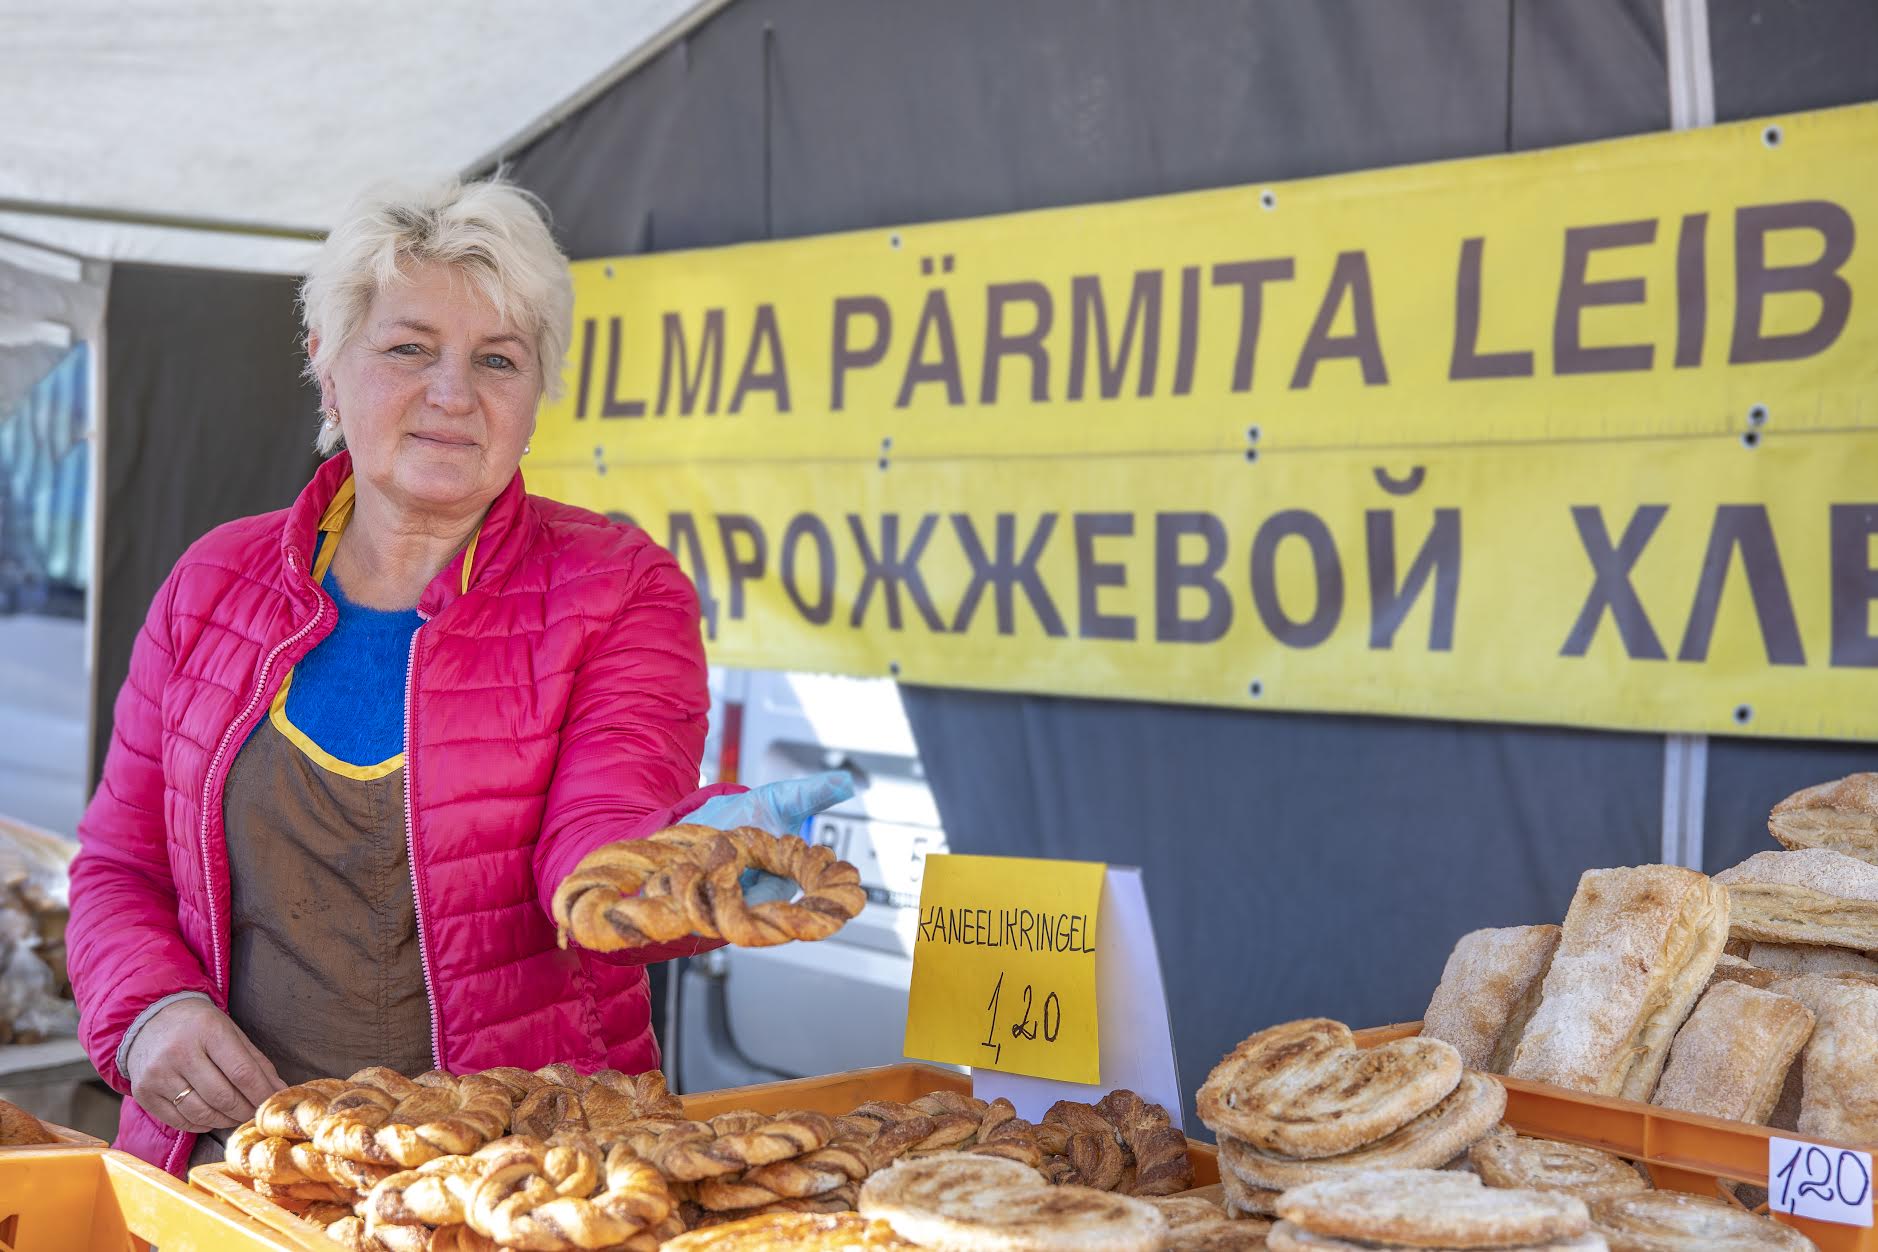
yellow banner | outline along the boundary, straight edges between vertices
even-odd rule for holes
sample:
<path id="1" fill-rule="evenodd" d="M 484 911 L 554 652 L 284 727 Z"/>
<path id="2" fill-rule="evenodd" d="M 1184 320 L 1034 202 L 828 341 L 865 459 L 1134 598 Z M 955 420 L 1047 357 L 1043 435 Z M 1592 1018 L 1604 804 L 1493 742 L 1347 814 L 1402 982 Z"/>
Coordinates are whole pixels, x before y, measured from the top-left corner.
<path id="1" fill-rule="evenodd" d="M 564 400 L 544 410 L 525 468 L 532 490 L 633 519 L 674 550 L 701 588 L 713 660 L 729 665 L 896 675 L 916 683 L 1247 706 L 1854 740 L 1878 730 L 1878 186 L 1878 104 L 1550 151 L 1093 206 L 575 265 L 577 318 Z"/>

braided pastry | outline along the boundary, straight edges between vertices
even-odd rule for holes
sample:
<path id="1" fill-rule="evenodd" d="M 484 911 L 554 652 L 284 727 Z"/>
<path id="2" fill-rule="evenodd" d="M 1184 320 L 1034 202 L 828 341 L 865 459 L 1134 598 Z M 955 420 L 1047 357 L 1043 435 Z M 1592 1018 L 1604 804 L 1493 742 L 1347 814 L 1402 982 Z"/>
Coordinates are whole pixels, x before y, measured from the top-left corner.
<path id="1" fill-rule="evenodd" d="M 907 1146 L 904 1155 L 916 1155 L 951 1149 L 973 1137 L 982 1118 L 982 1112 L 945 1109 L 930 1103 L 926 1106 L 937 1111 L 927 1112 L 916 1106 L 885 1101 L 869 1101 L 858 1107 L 849 1117 L 873 1120 L 882 1125 L 905 1122 L 924 1127 L 925 1133 Z"/>
<path id="2" fill-rule="evenodd" d="M 311 1202 L 327 1202 L 349 1204 L 356 1198 L 356 1191 L 336 1183 L 322 1182 L 272 1183 L 254 1178 L 250 1183 L 256 1193 L 269 1199 Z"/>
<path id="3" fill-rule="evenodd" d="M 666 941 L 693 934 L 749 948 L 825 938 L 862 910 L 866 899 L 854 866 L 836 859 L 831 849 L 747 826 L 720 832 L 701 826 L 681 824 L 644 839 L 617 842 L 591 852 L 557 889 L 553 910 L 564 942 L 569 935 L 583 947 L 602 952 Z M 744 899 L 740 876 L 752 867 L 795 881 L 802 891 L 797 899 L 750 905 Z"/>
<path id="4" fill-rule="evenodd" d="M 467 1218 L 470 1198 L 492 1160 L 504 1155 L 516 1142 L 506 1137 L 482 1148 L 470 1156 L 453 1155 L 436 1158 L 413 1170 L 392 1173 L 371 1189 L 364 1202 L 361 1214 L 373 1228 L 383 1225 L 422 1225 L 443 1226 L 464 1223 Z M 557 1166 L 565 1167 L 557 1157 Z"/>
<path id="5" fill-rule="evenodd" d="M 739 880 L 741 870 L 728 876 L 723 868 L 710 871 L 709 884 L 715 931 L 730 944 L 740 947 L 770 946 L 794 940 L 813 941 L 827 938 L 860 912 L 867 901 L 855 866 L 837 859 L 832 849 L 822 845 L 811 845 L 796 837 L 780 837 L 753 827 L 741 827 L 727 833 L 737 845 L 746 864 L 795 882 L 802 892 L 797 899 L 749 905 L 745 900 Z"/>
<path id="6" fill-rule="evenodd" d="M 1095 1107 L 1097 1112 L 1113 1126 L 1133 1159 L 1136 1172 L 1132 1182 L 1124 1188 L 1126 1194 L 1141 1196 L 1166 1196 L 1187 1190 L 1193 1186 L 1193 1172 L 1184 1134 L 1173 1127 L 1164 1108 L 1147 1102 L 1133 1091 L 1119 1089 L 1109 1092 Z"/>
<path id="7" fill-rule="evenodd" d="M 688 1182 L 720 1177 L 753 1167 L 798 1157 L 827 1145 L 835 1131 L 833 1120 L 817 1111 L 791 1110 L 772 1117 L 746 1112 L 725 1113 L 707 1122 L 680 1123 L 651 1142 L 649 1158 L 667 1178 Z"/>
<path id="8" fill-rule="evenodd" d="M 1042 1166 L 1044 1155 L 1034 1125 L 1016 1116 L 1014 1107 L 1005 1098 L 998 1098 L 989 1105 L 977 1131 L 975 1144 L 963 1149 L 969 1153 L 1003 1157 L 1036 1169 Z"/>
<path id="9" fill-rule="evenodd" d="M 311 1139 L 319 1119 L 325 1115 L 331 1099 L 345 1090 L 349 1084 L 345 1080 L 326 1078 L 288 1087 L 270 1096 L 257 1107 L 253 1122 L 264 1135 L 304 1141 Z"/>
<path id="10" fill-rule="evenodd" d="M 543 1250 L 612 1248 L 667 1221 L 674 1203 L 658 1170 L 620 1146 L 612 1148 L 605 1159 L 603 1189 L 589 1197 L 571 1174 L 557 1182 L 553 1154 L 546 1146 L 520 1142 L 491 1162 L 472 1198 L 468 1224 L 500 1244 Z"/>
<path id="11" fill-rule="evenodd" d="M 360 1163 L 318 1151 L 310 1144 L 264 1134 L 252 1121 L 230 1132 L 225 1159 L 232 1170 L 250 1178 L 276 1185 L 330 1183 L 361 1192 L 367 1191 L 395 1170 L 391 1168 Z"/>
<path id="12" fill-rule="evenodd" d="M 643 839 L 617 841 L 589 852 L 556 890 L 553 911 L 564 945 L 570 934 L 581 946 L 599 952 L 674 940 L 692 932 L 693 919 L 681 896 L 672 895 L 673 884 L 664 880 L 659 891 L 647 893 L 648 880 L 668 868 L 682 863 L 700 871 L 737 861 L 739 850 L 715 829 L 697 825 L 677 825 Z"/>
<path id="13" fill-rule="evenodd" d="M 333 1098 L 324 1117 L 318 1122 L 312 1142 L 318 1150 L 351 1160 L 413 1168 L 442 1155 L 467 1155 L 507 1131 L 512 1112 L 509 1096 L 499 1082 L 471 1075 L 458 1079 L 445 1074 L 425 1074 L 418 1079 L 360 1084 Z"/>

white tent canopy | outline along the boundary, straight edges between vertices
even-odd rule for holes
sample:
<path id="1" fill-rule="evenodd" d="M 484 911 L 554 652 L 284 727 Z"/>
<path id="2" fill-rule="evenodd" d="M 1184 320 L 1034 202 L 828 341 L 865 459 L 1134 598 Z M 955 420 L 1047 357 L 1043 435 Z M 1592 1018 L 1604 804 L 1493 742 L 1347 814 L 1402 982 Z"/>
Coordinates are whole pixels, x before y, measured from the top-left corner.
<path id="1" fill-rule="evenodd" d="M 317 239 L 363 186 L 401 173 L 479 170 L 523 144 L 720 6 L 725 0 L 546 0 L 539 4 L 470 0 L 397 6 L 362 0 L 0 0 L 0 235 L 86 257 L 286 272 L 302 269 Z"/>

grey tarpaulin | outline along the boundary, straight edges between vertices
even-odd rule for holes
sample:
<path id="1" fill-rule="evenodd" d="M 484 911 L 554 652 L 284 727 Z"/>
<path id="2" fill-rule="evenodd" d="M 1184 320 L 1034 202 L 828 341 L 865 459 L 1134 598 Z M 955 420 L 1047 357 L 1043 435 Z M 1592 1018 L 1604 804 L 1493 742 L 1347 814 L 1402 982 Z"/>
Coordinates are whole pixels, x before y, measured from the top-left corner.
<path id="1" fill-rule="evenodd" d="M 1373 3 L 1204 0 L 1162 6 L 1111 0 L 964 0 L 943 4 L 741 0 L 520 156 L 514 174 L 545 197 L 574 256 L 614 255 L 1026 209 L 1585 141 L 1668 127 L 1662 9 L 1646 0 Z M 1189 1089 L 1216 1057 L 1251 1029 L 1291 1015 L 1326 1013 L 1368 1024 L 1418 1015 L 1455 937 L 1471 927 L 1558 918 L 1583 867 L 1657 860 L 1662 822 L 1663 742 L 1660 736 L 1245 712 L 908 688 L 905 700 L 955 849 L 1099 858 L 1144 865 Z M 1844 3 L 1829 20 L 1795 18 L 1798 6 L 1714 1 L 1718 102 L 1804 108 L 1873 95 L 1870 56 L 1831 32 L 1869 30 L 1869 9 Z M 1750 818 L 1796 784 L 1853 767 L 1863 754 L 1838 747 L 1719 743 L 1710 774 L 1712 819 L 1727 822 L 1728 858 L 1757 846 Z M 1758 75 L 1753 38 L 1736 20 L 1780 31 L 1782 56 L 1820 65 L 1789 77 L 1788 92 L 1737 89 L 1735 63 Z"/>
<path id="2" fill-rule="evenodd" d="M 221 522 L 286 506 L 309 479 L 317 461 L 311 447 L 318 397 L 301 383 L 294 279 L 121 264 L 113 267 L 106 316 L 106 423 L 102 564 L 97 572 L 99 629 L 92 782 L 101 768 L 112 727 L 112 707 L 127 670 L 131 648 L 157 588 L 189 544 Z"/>

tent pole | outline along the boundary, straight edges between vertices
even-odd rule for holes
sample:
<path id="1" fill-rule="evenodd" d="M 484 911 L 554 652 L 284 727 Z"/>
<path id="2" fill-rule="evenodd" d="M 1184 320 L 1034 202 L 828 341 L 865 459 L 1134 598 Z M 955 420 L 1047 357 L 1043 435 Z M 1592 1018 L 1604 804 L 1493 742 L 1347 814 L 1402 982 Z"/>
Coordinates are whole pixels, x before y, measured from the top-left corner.
<path id="1" fill-rule="evenodd" d="M 1707 0 L 1663 0 L 1668 93 L 1672 129 L 1679 130 L 1713 125 L 1715 114 Z M 1704 860 L 1705 812 L 1708 736 L 1671 734 L 1665 738 L 1661 862 L 1701 870 Z"/>

